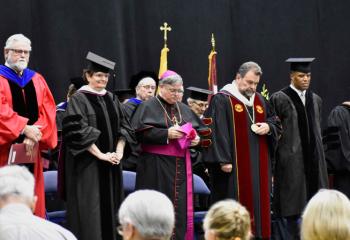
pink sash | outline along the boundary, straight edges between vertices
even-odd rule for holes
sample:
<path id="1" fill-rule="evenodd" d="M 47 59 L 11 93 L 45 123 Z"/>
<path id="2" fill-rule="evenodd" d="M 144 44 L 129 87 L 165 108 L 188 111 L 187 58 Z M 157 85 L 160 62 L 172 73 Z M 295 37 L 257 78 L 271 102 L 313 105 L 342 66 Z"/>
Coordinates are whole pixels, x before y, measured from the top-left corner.
<path id="1" fill-rule="evenodd" d="M 185 157 L 186 169 L 187 196 L 187 228 L 186 233 L 185 240 L 193 240 L 194 231 L 193 222 L 193 188 L 192 169 L 189 149 L 182 149 L 177 141 L 171 140 L 168 145 L 142 145 L 143 151 L 145 152 L 163 155 L 170 156 L 181 157 Z"/>

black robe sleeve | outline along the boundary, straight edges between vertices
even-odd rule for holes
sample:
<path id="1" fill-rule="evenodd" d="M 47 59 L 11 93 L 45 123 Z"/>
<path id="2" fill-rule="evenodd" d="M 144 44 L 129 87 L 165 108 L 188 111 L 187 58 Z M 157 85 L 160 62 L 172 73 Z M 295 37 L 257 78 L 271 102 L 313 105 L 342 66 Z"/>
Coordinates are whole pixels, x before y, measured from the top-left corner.
<path id="1" fill-rule="evenodd" d="M 268 140 L 268 145 L 270 156 L 272 167 L 273 169 L 274 163 L 274 155 L 278 145 L 278 141 L 282 134 L 282 127 L 281 122 L 274 109 L 271 104 L 264 99 L 266 112 L 266 123 L 269 125 L 270 129 L 267 140 Z"/>
<path id="2" fill-rule="evenodd" d="M 144 143 L 158 145 L 164 145 L 168 144 L 168 129 L 171 125 L 167 122 L 167 118 L 163 110 L 160 106 L 155 97 L 140 104 L 135 112 L 132 117 L 131 122 L 132 126 L 135 128 L 137 136 L 139 142 Z M 180 109 L 183 122 L 181 123 L 190 122 L 196 130 L 206 127 L 202 123 L 198 116 L 190 110 L 188 106 L 182 103 L 177 103 Z"/>
<path id="3" fill-rule="evenodd" d="M 209 126 L 212 132 L 211 137 L 212 144 L 208 147 L 204 155 L 204 161 L 207 163 L 232 163 L 233 159 L 232 154 L 234 151 L 232 138 L 233 140 L 233 124 L 232 119 L 231 106 L 228 97 L 222 94 L 217 94 L 213 96 L 213 97 L 207 110 L 204 115 L 204 117 L 212 120 L 212 122 Z"/>
<path id="4" fill-rule="evenodd" d="M 339 172 L 350 171 L 350 108 L 346 106 L 338 106 L 332 110 L 328 118 L 327 128 L 324 134 L 324 139 L 326 157 L 328 168 L 331 172 Z"/>
<path id="5" fill-rule="evenodd" d="M 168 130 L 165 124 L 163 113 L 157 110 L 159 110 L 154 99 L 141 103 L 137 108 L 131 119 L 131 125 L 135 128 L 138 141 L 141 143 L 144 143 L 158 145 L 164 145 L 168 144 Z"/>
<path id="6" fill-rule="evenodd" d="M 133 151 L 137 144 L 137 142 L 134 129 L 131 126 L 130 119 L 129 121 L 128 115 L 125 110 L 125 109 L 122 104 L 121 104 L 117 98 L 114 98 L 114 104 L 115 104 L 118 111 L 118 114 L 120 123 L 120 127 L 118 130 L 118 136 L 124 138 L 131 149 Z"/>
<path id="7" fill-rule="evenodd" d="M 77 155 L 87 150 L 90 146 L 96 142 L 101 132 L 96 128 L 88 124 L 88 120 L 89 112 L 91 115 L 91 111 L 88 111 L 87 105 L 84 102 L 83 97 L 76 94 L 71 97 L 68 105 L 66 111 L 66 115 L 62 121 L 63 135 L 63 140 L 67 146 L 70 150 L 73 156 Z"/>
<path id="8" fill-rule="evenodd" d="M 123 104 L 122 105 L 123 108 L 125 112 L 126 116 L 129 120 L 131 119 L 138 106 L 139 105 L 131 101 L 129 101 Z"/>

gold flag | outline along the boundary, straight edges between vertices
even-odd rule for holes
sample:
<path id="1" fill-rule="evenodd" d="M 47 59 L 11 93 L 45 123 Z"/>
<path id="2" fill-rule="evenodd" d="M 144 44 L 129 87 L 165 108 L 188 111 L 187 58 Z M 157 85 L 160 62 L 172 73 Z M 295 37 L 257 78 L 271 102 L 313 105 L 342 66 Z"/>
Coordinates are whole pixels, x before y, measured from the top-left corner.
<path id="1" fill-rule="evenodd" d="M 160 78 L 163 73 L 168 70 L 168 64 L 167 57 L 169 50 L 170 52 L 169 48 L 165 47 L 163 47 L 163 49 L 161 51 L 160 60 L 160 64 L 158 78 Z"/>

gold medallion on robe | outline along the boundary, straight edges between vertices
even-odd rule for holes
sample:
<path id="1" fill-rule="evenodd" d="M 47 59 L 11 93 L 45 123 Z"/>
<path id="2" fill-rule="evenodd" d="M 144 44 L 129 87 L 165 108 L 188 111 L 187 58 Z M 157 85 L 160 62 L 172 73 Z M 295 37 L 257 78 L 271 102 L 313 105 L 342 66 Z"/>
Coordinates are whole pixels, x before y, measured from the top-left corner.
<path id="1" fill-rule="evenodd" d="M 255 132 L 259 129 L 259 126 L 258 125 L 254 123 L 254 124 L 251 125 L 251 129 L 254 133 Z"/>
<path id="2" fill-rule="evenodd" d="M 234 107 L 236 112 L 242 112 L 243 110 L 243 106 L 240 104 L 235 104 L 235 106 Z"/>
<path id="3" fill-rule="evenodd" d="M 257 105 L 256 106 L 256 111 L 260 114 L 262 114 L 264 111 L 262 107 L 263 106 Z"/>

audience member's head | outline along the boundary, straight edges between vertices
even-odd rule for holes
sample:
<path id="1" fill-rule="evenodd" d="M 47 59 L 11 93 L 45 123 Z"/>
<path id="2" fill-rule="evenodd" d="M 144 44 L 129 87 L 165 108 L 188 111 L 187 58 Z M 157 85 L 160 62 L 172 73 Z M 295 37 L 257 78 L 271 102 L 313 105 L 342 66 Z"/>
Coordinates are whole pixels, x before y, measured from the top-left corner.
<path id="1" fill-rule="evenodd" d="M 119 210 L 119 222 L 122 225 L 118 227 L 118 231 L 123 237 L 123 239 L 138 240 L 145 240 L 149 239 L 156 240 L 164 240 L 169 239 L 173 231 L 175 218 L 173 205 L 169 199 L 162 193 L 152 190 L 140 190 L 130 194 L 123 202 Z"/>
<path id="2" fill-rule="evenodd" d="M 301 237 L 304 240 L 343 240 L 350 239 L 350 200 L 342 193 L 335 190 L 327 190 L 323 189 L 311 198 L 306 207 L 302 216 Z"/>
<path id="3" fill-rule="evenodd" d="M 251 234 L 250 218 L 249 213 L 241 204 L 233 200 L 224 200 L 218 202 L 211 206 L 204 220 L 203 226 L 205 233 L 205 240 L 247 240 L 250 238 Z"/>
<path id="4" fill-rule="evenodd" d="M 34 178 L 32 174 L 24 167 L 15 165 L 0 167 L 0 208 L 1 208 L 8 204 L 13 203 L 22 203 L 27 205 L 34 211 L 36 199 L 34 195 Z"/>

